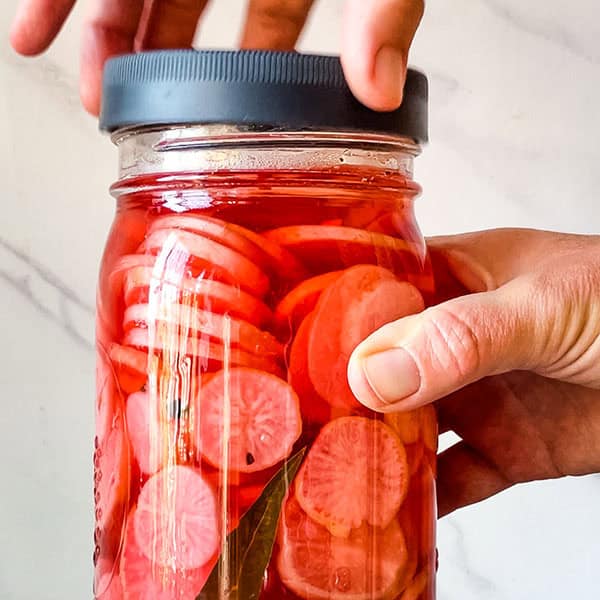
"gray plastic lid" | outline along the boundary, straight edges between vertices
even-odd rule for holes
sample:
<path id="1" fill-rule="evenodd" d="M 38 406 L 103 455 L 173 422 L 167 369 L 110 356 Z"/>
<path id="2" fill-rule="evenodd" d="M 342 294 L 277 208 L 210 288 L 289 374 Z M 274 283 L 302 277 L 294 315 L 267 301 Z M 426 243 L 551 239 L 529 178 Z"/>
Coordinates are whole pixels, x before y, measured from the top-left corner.
<path id="1" fill-rule="evenodd" d="M 390 112 L 377 112 L 367 108 L 355 99 L 345 81 L 339 57 L 272 51 L 215 51 L 171 50 L 126 55 L 108 61 L 105 68 L 100 128 L 109 132 L 130 127 L 220 123 L 290 130 L 326 130 L 381 133 L 411 138 L 420 144 L 427 141 L 427 114 L 428 92 L 427 78 L 419 72 L 409 68 L 401 108 Z"/>

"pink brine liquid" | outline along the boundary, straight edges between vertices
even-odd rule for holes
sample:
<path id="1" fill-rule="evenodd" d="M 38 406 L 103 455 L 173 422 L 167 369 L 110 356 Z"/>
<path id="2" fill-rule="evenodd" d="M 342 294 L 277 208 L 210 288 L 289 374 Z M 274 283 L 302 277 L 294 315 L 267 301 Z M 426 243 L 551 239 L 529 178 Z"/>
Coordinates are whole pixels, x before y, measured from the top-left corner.
<path id="1" fill-rule="evenodd" d="M 100 600 L 208 600 L 238 581 L 240 594 L 222 597 L 309 600 L 432 600 L 435 596 L 435 482 L 437 426 L 433 408 L 382 416 L 359 405 L 345 379 L 348 360 L 357 344 L 385 323 L 419 312 L 437 300 L 432 273 L 411 207 L 418 189 L 411 181 L 345 168 L 334 171 L 196 174 L 138 178 L 117 190 L 119 206 L 101 269 L 97 314 L 98 384 L 95 453 L 95 596 Z M 280 502 L 265 502 L 276 487 L 282 493 Z"/>

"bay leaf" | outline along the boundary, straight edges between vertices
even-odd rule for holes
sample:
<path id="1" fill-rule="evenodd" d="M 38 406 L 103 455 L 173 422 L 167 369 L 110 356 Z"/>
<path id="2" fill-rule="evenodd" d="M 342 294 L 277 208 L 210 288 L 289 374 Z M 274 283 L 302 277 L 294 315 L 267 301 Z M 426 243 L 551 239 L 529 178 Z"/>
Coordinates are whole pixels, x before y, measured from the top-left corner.
<path id="1" fill-rule="evenodd" d="M 271 558 L 280 515 L 287 492 L 300 466 L 306 450 L 305 447 L 290 458 L 265 487 L 261 495 L 242 518 L 237 528 L 228 535 L 222 554 L 196 600 L 258 600 L 263 582 L 264 574 Z"/>

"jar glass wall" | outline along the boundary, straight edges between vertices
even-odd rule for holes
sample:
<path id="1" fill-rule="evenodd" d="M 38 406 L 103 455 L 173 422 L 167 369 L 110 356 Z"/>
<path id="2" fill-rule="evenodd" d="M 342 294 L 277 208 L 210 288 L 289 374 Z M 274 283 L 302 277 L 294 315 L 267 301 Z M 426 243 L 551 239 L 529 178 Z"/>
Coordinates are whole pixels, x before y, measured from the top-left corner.
<path id="1" fill-rule="evenodd" d="M 345 376 L 349 357 L 356 345 L 385 323 L 419 312 L 435 301 L 435 288 L 427 251 L 412 209 L 420 189 L 413 179 L 413 161 L 421 149 L 409 136 L 322 129 L 310 131 L 213 123 L 209 125 L 181 125 L 119 128 L 112 134 L 120 155 L 120 175 L 112 190 L 118 206 L 100 270 L 97 318 L 98 385 L 95 466 L 95 595 L 98 600 L 133 599 L 184 600 L 249 599 L 432 600 L 435 596 L 435 483 L 437 428 L 434 408 L 382 415 L 364 408 L 353 396 Z"/>

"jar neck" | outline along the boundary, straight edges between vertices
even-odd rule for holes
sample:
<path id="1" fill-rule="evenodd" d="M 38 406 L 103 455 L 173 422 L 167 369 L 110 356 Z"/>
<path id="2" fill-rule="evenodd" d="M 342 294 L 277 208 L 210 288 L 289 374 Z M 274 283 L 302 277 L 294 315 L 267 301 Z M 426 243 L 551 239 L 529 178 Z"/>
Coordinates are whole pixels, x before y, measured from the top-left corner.
<path id="1" fill-rule="evenodd" d="M 420 147 L 410 139 L 383 135 L 347 132 L 308 132 L 261 130 L 228 125 L 194 126 L 121 130 L 113 135 L 113 140 L 119 149 L 119 181 L 146 175 L 230 171 L 258 172 L 263 171 L 325 171 L 351 169 L 356 172 L 362 170 L 380 175 L 390 175 L 390 181 L 395 178 L 412 181 L 414 159 L 420 152 Z"/>

